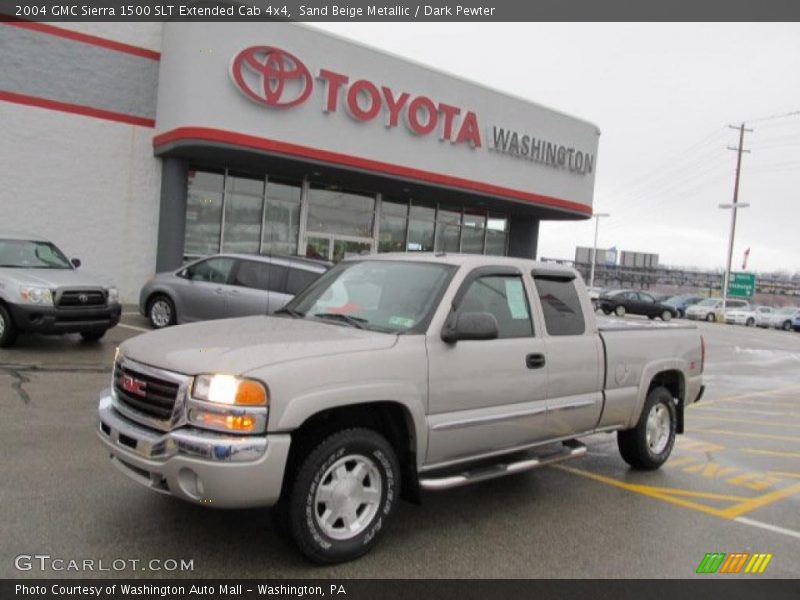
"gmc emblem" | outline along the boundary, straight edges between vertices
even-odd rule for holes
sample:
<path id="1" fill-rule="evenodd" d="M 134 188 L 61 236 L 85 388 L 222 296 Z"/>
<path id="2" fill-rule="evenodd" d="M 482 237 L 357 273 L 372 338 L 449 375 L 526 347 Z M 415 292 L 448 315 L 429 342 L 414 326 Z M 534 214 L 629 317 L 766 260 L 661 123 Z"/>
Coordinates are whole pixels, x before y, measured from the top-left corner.
<path id="1" fill-rule="evenodd" d="M 142 397 L 146 396 L 146 382 L 134 378 L 128 375 L 123 375 L 121 381 L 121 386 L 124 391 Z"/>

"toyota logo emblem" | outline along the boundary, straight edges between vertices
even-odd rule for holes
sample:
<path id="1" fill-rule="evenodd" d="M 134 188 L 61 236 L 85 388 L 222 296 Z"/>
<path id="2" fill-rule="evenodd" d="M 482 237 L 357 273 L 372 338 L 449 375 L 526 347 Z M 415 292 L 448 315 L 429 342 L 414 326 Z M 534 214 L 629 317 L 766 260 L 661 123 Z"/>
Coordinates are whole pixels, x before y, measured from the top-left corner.
<path id="1" fill-rule="evenodd" d="M 79 293 L 78 299 L 82 304 L 86 304 L 88 302 L 89 298 L 87 294 L 83 293 L 81 293 L 80 295 Z"/>
<path id="2" fill-rule="evenodd" d="M 231 76 L 238 89 L 248 98 L 260 104 L 275 108 L 289 108 L 303 103 L 311 94 L 313 87 L 313 80 L 309 71 L 299 59 L 289 52 L 270 46 L 253 46 L 243 50 L 235 56 L 231 64 Z"/>

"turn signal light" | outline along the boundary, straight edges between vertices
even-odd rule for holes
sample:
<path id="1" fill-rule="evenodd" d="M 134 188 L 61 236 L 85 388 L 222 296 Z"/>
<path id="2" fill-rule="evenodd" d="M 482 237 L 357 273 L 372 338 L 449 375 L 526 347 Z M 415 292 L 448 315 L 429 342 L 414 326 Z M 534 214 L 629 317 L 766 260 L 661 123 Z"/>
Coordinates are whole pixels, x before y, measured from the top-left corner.
<path id="1" fill-rule="evenodd" d="M 225 415 L 207 412 L 201 412 L 197 415 L 202 423 L 210 426 L 221 427 L 231 431 L 244 432 L 251 432 L 255 425 L 255 420 L 252 416 L 246 415 Z"/>

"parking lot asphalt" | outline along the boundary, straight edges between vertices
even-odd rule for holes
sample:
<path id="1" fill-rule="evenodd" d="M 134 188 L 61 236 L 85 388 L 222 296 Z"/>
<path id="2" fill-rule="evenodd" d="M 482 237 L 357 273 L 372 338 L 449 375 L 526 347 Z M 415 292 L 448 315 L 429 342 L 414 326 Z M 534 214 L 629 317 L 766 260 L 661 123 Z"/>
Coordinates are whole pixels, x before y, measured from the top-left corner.
<path id="1" fill-rule="evenodd" d="M 800 556 L 800 333 L 699 323 L 707 342 L 706 396 L 687 412 L 687 427 L 666 467 L 654 472 L 632 472 L 618 455 L 614 433 L 586 437 L 589 453 L 582 459 L 460 489 L 424 495 L 422 507 L 402 503 L 381 544 L 363 559 L 333 567 L 312 567 L 274 533 L 267 510 L 223 511 L 194 506 L 148 491 L 114 470 L 94 433 L 97 392 L 108 386 L 114 349 L 120 341 L 148 330 L 143 317 L 131 313 L 98 344 L 82 343 L 77 336 L 54 337 L 22 336 L 15 348 L 0 350 L 0 436 L 3 452 L 0 486 L 0 577 L 170 577 L 347 578 L 606 577 L 691 578 L 707 552 L 771 553 L 773 557 L 761 577 L 796 577 Z M 94 560 L 94 571 L 17 570 L 14 557 L 37 554 L 65 560 Z M 193 560 L 192 571 L 142 570 L 151 559 Z M 100 560 L 109 571 L 98 571 Z"/>

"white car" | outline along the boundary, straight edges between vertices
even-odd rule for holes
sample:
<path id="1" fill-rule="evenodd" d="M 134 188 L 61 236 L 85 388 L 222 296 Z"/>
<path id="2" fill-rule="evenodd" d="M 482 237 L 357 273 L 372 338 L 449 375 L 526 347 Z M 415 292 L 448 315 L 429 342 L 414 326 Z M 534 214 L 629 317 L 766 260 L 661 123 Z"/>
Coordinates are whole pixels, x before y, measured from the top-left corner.
<path id="1" fill-rule="evenodd" d="M 792 328 L 792 321 L 796 316 L 800 315 L 800 308 L 791 306 L 781 308 L 775 311 L 771 316 L 768 327 L 772 328 L 781 329 L 785 331 L 790 331 Z"/>
<path id="2" fill-rule="evenodd" d="M 730 310 L 725 313 L 725 322 L 729 324 L 744 325 L 750 327 L 758 326 L 763 327 L 768 327 L 770 323 L 770 319 L 773 313 L 773 308 L 766 306 L 753 306 L 753 307 Z"/>
<path id="3" fill-rule="evenodd" d="M 725 308 L 725 312 L 722 308 L 722 299 L 718 298 L 708 298 L 687 308 L 685 315 L 689 320 L 705 320 L 710 322 L 721 321 L 723 313 L 735 310 L 748 310 L 750 306 L 748 301 L 736 299 L 727 299 Z"/>

